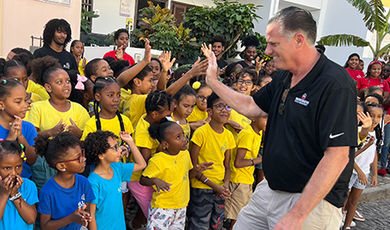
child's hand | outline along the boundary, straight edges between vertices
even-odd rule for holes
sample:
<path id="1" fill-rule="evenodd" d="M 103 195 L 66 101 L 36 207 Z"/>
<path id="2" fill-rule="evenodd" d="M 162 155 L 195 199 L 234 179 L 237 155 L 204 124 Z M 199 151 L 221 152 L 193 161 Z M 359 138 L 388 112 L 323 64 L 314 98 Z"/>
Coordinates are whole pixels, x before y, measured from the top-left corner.
<path id="1" fill-rule="evenodd" d="M 124 46 L 122 45 L 118 47 L 115 51 L 115 56 L 117 60 L 123 60 L 124 50 Z"/>
<path id="2" fill-rule="evenodd" d="M 9 175 L 3 179 L 0 175 L 0 193 L 9 196 L 11 193 L 15 182 L 15 178 L 10 175 Z"/>
<path id="3" fill-rule="evenodd" d="M 202 61 L 201 62 L 199 56 L 196 62 L 195 62 L 190 70 L 191 76 L 194 77 L 206 74 L 206 71 L 208 67 L 208 59 L 206 59 Z"/>
<path id="4" fill-rule="evenodd" d="M 64 121 L 61 119 L 58 124 L 51 129 L 50 130 L 50 136 L 54 136 L 58 134 L 63 132 L 65 130 L 66 126 L 66 124 L 62 122 Z"/>
<path id="5" fill-rule="evenodd" d="M 134 142 L 131 136 L 128 132 L 122 131 L 120 133 L 120 138 L 127 143 L 131 143 Z"/>
<path id="6" fill-rule="evenodd" d="M 10 195 L 11 197 L 17 194 L 19 189 L 23 183 L 23 181 L 22 177 L 21 177 L 18 175 L 17 175 L 14 180 L 14 186 L 12 188 Z"/>
<path id="7" fill-rule="evenodd" d="M 78 208 L 74 213 L 70 214 L 72 215 L 72 219 L 71 217 L 73 223 L 77 223 L 83 226 L 87 226 L 90 221 L 91 221 L 91 217 L 89 213 L 85 211 L 86 207 L 86 205 L 82 206 L 84 207 Z"/>
<path id="8" fill-rule="evenodd" d="M 210 167 L 215 163 L 211 162 L 205 162 L 201 163 L 197 165 L 196 166 L 196 171 L 200 173 L 206 170 L 212 169 L 214 167 Z"/>
<path id="9" fill-rule="evenodd" d="M 160 56 L 159 59 L 161 63 L 162 67 L 162 71 L 164 72 L 168 72 L 171 68 L 175 62 L 176 60 L 176 58 L 173 58 L 171 61 L 171 51 L 163 51 Z"/>
<path id="10" fill-rule="evenodd" d="M 369 128 L 372 126 L 372 119 L 369 113 L 368 112 L 365 114 L 362 112 L 358 112 L 358 121 L 363 123 L 362 128 L 368 129 Z"/>
<path id="11" fill-rule="evenodd" d="M 226 199 L 230 197 L 231 195 L 231 193 L 229 189 L 223 186 L 218 186 L 216 190 L 216 192 L 218 192 L 221 197 L 221 198 Z"/>
<path id="12" fill-rule="evenodd" d="M 376 187 L 378 182 L 377 179 L 377 175 L 374 175 L 372 178 L 371 183 L 371 187 Z"/>
<path id="13" fill-rule="evenodd" d="M 145 41 L 145 47 L 144 45 L 145 50 L 144 55 L 144 61 L 147 61 L 145 62 L 150 63 L 152 57 L 151 53 L 151 49 L 150 42 L 148 39 L 144 38 L 143 40 Z"/>
<path id="14" fill-rule="evenodd" d="M 368 184 L 368 180 L 366 176 L 361 170 L 357 170 L 359 183 L 364 184 L 362 185 L 366 185 Z"/>
<path id="15" fill-rule="evenodd" d="M 12 122 L 10 124 L 9 134 L 8 135 L 7 140 L 16 140 L 21 134 L 22 123 L 22 119 L 20 117 L 16 116 L 14 116 L 15 118 L 16 119 Z"/>
<path id="16" fill-rule="evenodd" d="M 162 180 L 158 178 L 152 178 L 153 182 L 156 186 L 157 187 L 157 191 L 159 194 L 161 190 L 162 191 L 165 192 L 170 191 L 170 186 L 173 184 L 169 184 Z"/>
<path id="17" fill-rule="evenodd" d="M 210 57 L 212 50 L 212 45 L 210 44 L 207 46 L 204 42 L 201 47 L 201 50 L 205 57 L 208 58 Z"/>
<path id="18" fill-rule="evenodd" d="M 260 60 L 260 57 L 258 57 L 254 60 L 256 61 L 256 65 L 255 69 L 258 74 L 263 67 L 264 67 L 265 63 L 263 59 Z"/>
<path id="19" fill-rule="evenodd" d="M 240 124 L 234 121 L 230 120 L 228 120 L 227 124 L 231 126 L 238 134 L 243 128 Z"/>
<path id="20" fill-rule="evenodd" d="M 71 123 L 71 125 L 66 127 L 67 131 L 71 133 L 77 137 L 81 137 L 82 136 L 82 132 L 81 130 L 71 118 L 69 119 Z"/>

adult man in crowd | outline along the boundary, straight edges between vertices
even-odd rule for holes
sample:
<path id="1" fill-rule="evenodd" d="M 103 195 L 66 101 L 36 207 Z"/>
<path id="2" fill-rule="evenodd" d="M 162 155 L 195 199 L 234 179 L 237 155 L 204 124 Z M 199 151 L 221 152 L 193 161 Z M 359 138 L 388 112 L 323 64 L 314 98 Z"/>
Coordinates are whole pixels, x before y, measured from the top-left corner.
<path id="1" fill-rule="evenodd" d="M 353 147 L 357 142 L 356 87 L 346 71 L 340 66 L 329 60 L 314 47 L 316 36 L 316 24 L 310 12 L 296 7 L 289 7 L 280 11 L 269 21 L 266 32 L 267 47 L 265 53 L 273 57 L 276 68 L 283 70 L 275 74 L 273 81 L 264 87 L 252 97 L 237 93 L 221 84 L 217 79 L 215 55 L 210 56 L 206 81 L 209 86 L 238 112 L 250 118 L 254 118 L 264 113 L 268 114 L 263 161 L 263 167 L 266 179 L 259 184 L 248 205 L 241 210 L 234 229 L 339 229 L 342 217 L 341 208 L 347 196 L 347 188 L 353 165 Z"/>
<path id="2" fill-rule="evenodd" d="M 69 70 L 73 69 L 78 71 L 78 67 L 75 59 L 73 55 L 69 52 L 65 50 L 66 45 L 68 44 L 71 39 L 71 29 L 69 24 L 66 20 L 62 19 L 51 19 L 45 26 L 43 34 L 43 47 L 37 49 L 34 53 L 34 58 L 38 58 L 46 56 L 51 56 L 58 59 L 60 63 L 65 70 Z"/>

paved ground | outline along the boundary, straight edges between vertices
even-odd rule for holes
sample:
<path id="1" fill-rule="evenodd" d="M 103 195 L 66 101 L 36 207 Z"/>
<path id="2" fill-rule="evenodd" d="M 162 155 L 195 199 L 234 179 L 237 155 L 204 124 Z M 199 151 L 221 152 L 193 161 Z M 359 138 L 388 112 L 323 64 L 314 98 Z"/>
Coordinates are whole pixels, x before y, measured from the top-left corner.
<path id="1" fill-rule="evenodd" d="M 351 229 L 364 230 L 390 230 L 390 199 L 386 199 L 388 200 L 383 200 L 370 202 L 359 204 L 358 209 L 363 212 L 361 213 L 365 216 L 366 220 L 365 222 L 356 222 L 357 226 Z"/>

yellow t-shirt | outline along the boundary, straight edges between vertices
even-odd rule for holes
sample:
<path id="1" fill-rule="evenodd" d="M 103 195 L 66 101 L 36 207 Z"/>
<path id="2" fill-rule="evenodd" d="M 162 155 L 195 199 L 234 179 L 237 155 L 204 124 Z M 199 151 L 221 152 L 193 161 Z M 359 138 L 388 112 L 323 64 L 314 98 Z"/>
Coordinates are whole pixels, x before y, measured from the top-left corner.
<path id="1" fill-rule="evenodd" d="M 243 115 L 232 109 L 230 115 L 229 120 L 233 121 L 241 125 L 244 129 L 251 125 L 251 120 L 246 117 Z M 237 136 L 238 134 L 235 129 L 233 129 L 230 125 L 226 125 L 227 129 L 232 132 L 233 136 L 234 136 L 235 140 L 237 140 Z"/>
<path id="2" fill-rule="evenodd" d="M 110 119 L 106 119 L 100 118 L 101 126 L 101 130 L 110 131 L 112 132 L 119 137 L 119 141 L 120 139 L 120 134 L 121 130 L 120 123 L 117 115 L 114 118 Z M 95 116 L 92 116 L 87 122 L 83 131 L 83 134 L 81 140 L 85 140 L 88 134 L 97 131 Z M 125 131 L 131 134 L 134 132 L 133 126 L 132 125 L 128 117 L 121 115 Z"/>
<path id="3" fill-rule="evenodd" d="M 88 62 L 85 58 L 82 58 L 82 60 L 81 58 L 78 64 L 78 68 L 79 72 L 80 75 L 85 76 L 83 65 L 83 63 L 84 59 L 85 59 L 85 64 L 89 63 Z"/>
<path id="4" fill-rule="evenodd" d="M 42 101 L 42 98 L 37 94 L 32 92 L 31 94 L 31 98 L 32 102 Z"/>
<path id="5" fill-rule="evenodd" d="M 178 209 L 183 208 L 187 206 L 189 201 L 190 196 L 189 185 L 189 172 L 193 167 L 189 153 L 186 149 L 185 151 L 181 151 L 176 155 L 169 155 L 163 152 L 156 153 L 153 157 L 149 160 L 148 165 L 142 174 L 143 176 L 151 178 L 159 178 L 167 183 L 171 184 L 169 192 L 154 192 L 151 203 L 151 208 Z"/>
<path id="6" fill-rule="evenodd" d="M 130 118 L 131 123 L 135 128 L 142 115 L 146 114 L 145 103 L 147 96 L 148 95 L 131 94 L 125 102 L 123 108 L 123 114 Z"/>
<path id="7" fill-rule="evenodd" d="M 69 110 L 65 112 L 60 112 L 53 107 L 48 100 L 41 101 L 35 102 L 31 104 L 31 109 L 26 120 L 30 122 L 41 131 L 44 131 L 52 128 L 58 124 L 61 119 L 67 125 L 71 125 L 70 117 L 82 131 L 90 117 L 86 109 L 79 104 L 74 102 L 70 102 L 71 106 Z"/>
<path id="8" fill-rule="evenodd" d="M 146 116 L 142 116 L 139 121 L 135 129 L 134 135 L 133 135 L 136 146 L 140 148 L 147 148 L 151 150 L 151 153 L 152 157 L 156 150 L 159 145 L 159 142 L 155 139 L 151 138 L 149 134 L 148 129 L 150 126 L 149 122 L 145 121 L 144 118 Z M 131 181 L 139 181 L 140 177 L 142 173 L 140 170 L 139 172 L 135 172 L 132 174 Z"/>
<path id="9" fill-rule="evenodd" d="M 186 123 L 187 124 L 181 124 L 174 119 L 173 114 L 171 114 L 172 121 L 175 122 L 180 125 L 183 130 L 184 134 L 187 139 L 188 143 L 190 140 L 191 132 L 191 128 L 189 124 L 188 119 Z"/>
<path id="10" fill-rule="evenodd" d="M 187 121 L 190 122 L 196 122 L 200 120 L 206 120 L 208 118 L 208 114 L 207 111 L 202 111 L 196 106 L 195 106 L 191 114 L 187 117 Z"/>
<path id="11" fill-rule="evenodd" d="M 34 93 L 39 95 L 42 101 L 43 100 L 48 100 L 50 97 L 45 88 L 39 84 L 38 84 L 31 80 L 29 80 L 27 90 L 26 88 L 26 92 L 30 93 Z"/>
<path id="12" fill-rule="evenodd" d="M 261 134 L 255 132 L 251 126 L 249 126 L 239 132 L 237 143 L 237 149 L 241 148 L 247 150 L 246 154 L 244 159 L 253 159 L 257 157 L 260 148 L 261 140 Z M 254 180 L 254 176 L 253 175 L 255 167 L 251 166 L 240 168 L 235 168 L 234 166 L 235 158 L 236 160 L 237 151 L 233 151 L 230 164 L 231 174 L 231 182 L 236 183 L 253 184 Z"/>
<path id="13" fill-rule="evenodd" d="M 131 94 L 131 89 L 127 90 L 123 88 L 121 88 L 121 99 L 120 104 L 118 108 L 118 111 L 122 113 L 123 113 L 124 108 L 126 101 L 128 101 Z"/>
<path id="14" fill-rule="evenodd" d="M 223 185 L 224 181 L 223 181 L 225 173 L 224 159 L 226 150 L 235 148 L 236 144 L 233 136 L 231 132 L 224 128 L 224 131 L 220 134 L 214 131 L 209 124 L 205 124 L 197 129 L 194 133 L 191 141 L 198 146 L 200 146 L 200 149 L 198 157 L 198 163 L 209 162 L 213 162 L 212 169 L 206 170 L 203 173 L 209 180 L 218 185 Z M 191 186 L 194 188 L 207 189 L 211 189 L 210 187 L 204 184 L 200 181 L 194 178 L 191 181 Z"/>

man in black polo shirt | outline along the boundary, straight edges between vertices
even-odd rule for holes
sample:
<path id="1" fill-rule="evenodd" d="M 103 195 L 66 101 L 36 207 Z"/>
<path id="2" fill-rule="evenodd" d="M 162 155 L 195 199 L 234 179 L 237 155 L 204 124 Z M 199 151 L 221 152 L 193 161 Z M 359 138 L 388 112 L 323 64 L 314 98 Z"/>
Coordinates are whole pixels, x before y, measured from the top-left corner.
<path id="1" fill-rule="evenodd" d="M 347 187 L 352 171 L 354 151 L 352 147 L 357 145 L 356 87 L 344 69 L 327 58 L 315 49 L 314 44 L 316 37 L 316 24 L 310 12 L 296 7 L 290 7 L 280 11 L 269 21 L 266 33 L 267 44 L 266 55 L 272 55 L 276 67 L 285 71 L 276 72 L 274 80 L 251 97 L 237 93 L 221 84 L 216 77 L 215 55 L 210 56 L 206 80 L 209 86 L 238 112 L 250 118 L 254 118 L 264 113 L 268 114 L 263 160 L 263 167 L 266 179 L 259 184 L 248 205 L 241 210 L 234 229 L 339 229 L 342 217 L 341 208 L 347 196 Z"/>
<path id="2" fill-rule="evenodd" d="M 45 26 L 43 34 L 43 47 L 37 49 L 34 53 L 34 58 L 38 58 L 46 56 L 51 56 L 57 59 L 65 70 L 78 70 L 78 66 L 74 57 L 71 53 L 65 50 L 66 46 L 71 39 L 71 29 L 69 24 L 66 20 L 62 19 L 51 19 Z"/>

